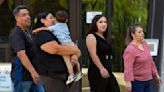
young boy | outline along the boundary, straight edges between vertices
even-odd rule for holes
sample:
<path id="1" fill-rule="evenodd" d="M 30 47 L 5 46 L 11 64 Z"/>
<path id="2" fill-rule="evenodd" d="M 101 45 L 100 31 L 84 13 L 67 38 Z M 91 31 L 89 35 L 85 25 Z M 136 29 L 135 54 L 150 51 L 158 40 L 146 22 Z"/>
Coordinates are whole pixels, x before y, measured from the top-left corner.
<path id="1" fill-rule="evenodd" d="M 47 27 L 42 27 L 35 30 L 33 30 L 33 32 L 34 34 L 42 30 L 48 30 L 52 32 L 57 38 L 62 45 L 67 45 L 77 47 L 71 39 L 69 30 L 67 24 L 65 22 L 67 21 L 68 15 L 66 12 L 67 11 L 59 10 L 61 11 L 57 11 L 55 15 L 55 24 L 51 26 Z M 67 85 L 73 82 L 74 81 L 79 81 L 82 77 L 83 75 L 80 69 L 80 65 L 78 61 L 76 64 L 76 67 L 78 72 L 76 73 L 76 77 L 73 70 L 73 67 L 70 61 L 72 59 L 78 60 L 78 57 L 75 55 L 70 56 L 72 57 L 68 56 L 63 56 L 64 60 L 68 70 L 69 75 L 68 78 L 66 82 Z"/>

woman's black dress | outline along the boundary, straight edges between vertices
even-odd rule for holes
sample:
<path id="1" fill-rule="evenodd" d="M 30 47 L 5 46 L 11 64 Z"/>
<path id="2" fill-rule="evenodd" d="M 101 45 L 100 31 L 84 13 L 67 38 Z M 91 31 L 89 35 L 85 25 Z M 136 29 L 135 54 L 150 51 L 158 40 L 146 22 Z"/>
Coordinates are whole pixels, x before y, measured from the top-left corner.
<path id="1" fill-rule="evenodd" d="M 88 77 L 91 89 L 91 92 L 120 92 L 118 84 L 112 72 L 112 62 L 111 60 L 112 56 L 111 58 L 112 49 L 111 45 L 105 40 L 96 34 L 94 32 L 93 34 L 95 37 L 97 42 L 96 51 L 97 54 L 100 60 L 103 65 L 108 71 L 110 75 L 110 77 L 106 79 L 102 77 L 99 70 L 93 62 L 91 58 L 90 57 L 90 62 L 88 72 Z"/>

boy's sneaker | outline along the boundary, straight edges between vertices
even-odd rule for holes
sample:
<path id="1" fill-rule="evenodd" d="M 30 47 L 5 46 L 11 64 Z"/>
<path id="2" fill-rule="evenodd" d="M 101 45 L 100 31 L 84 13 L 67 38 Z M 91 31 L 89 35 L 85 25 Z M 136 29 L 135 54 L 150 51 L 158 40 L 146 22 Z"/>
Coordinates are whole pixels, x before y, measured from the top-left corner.
<path id="1" fill-rule="evenodd" d="M 75 77 L 75 80 L 74 81 L 76 82 L 80 80 L 83 76 L 83 73 L 82 72 L 78 72 Z"/>
<path id="2" fill-rule="evenodd" d="M 75 76 L 73 75 L 69 75 L 67 81 L 66 80 L 66 85 L 70 84 L 71 83 L 75 80 Z"/>

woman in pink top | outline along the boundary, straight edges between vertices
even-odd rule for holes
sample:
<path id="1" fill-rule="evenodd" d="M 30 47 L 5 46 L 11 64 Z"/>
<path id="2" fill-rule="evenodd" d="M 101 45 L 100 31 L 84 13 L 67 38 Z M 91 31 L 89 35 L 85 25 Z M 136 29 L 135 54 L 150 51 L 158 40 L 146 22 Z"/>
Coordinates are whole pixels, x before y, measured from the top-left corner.
<path id="1" fill-rule="evenodd" d="M 124 57 L 123 55 L 124 61 L 124 76 L 126 83 L 126 91 L 129 92 L 151 92 L 150 83 L 150 81 L 154 75 L 156 79 L 158 84 L 162 83 L 161 82 L 161 79 L 157 71 L 156 67 L 150 54 L 150 52 L 149 48 L 147 44 L 144 40 L 144 34 L 142 26 L 138 24 L 135 24 L 130 26 L 128 32 L 126 39 L 126 44 L 128 45 L 124 52 Z"/>

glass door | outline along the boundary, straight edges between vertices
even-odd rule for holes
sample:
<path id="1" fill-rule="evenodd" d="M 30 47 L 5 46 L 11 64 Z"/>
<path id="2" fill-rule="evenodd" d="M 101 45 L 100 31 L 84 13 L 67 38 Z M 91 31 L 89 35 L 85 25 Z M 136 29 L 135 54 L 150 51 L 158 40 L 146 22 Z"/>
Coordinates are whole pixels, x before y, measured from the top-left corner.
<path id="1" fill-rule="evenodd" d="M 6 0 L 0 0 L 0 62 L 9 62 L 10 60 L 9 46 L 8 43 L 8 36 L 11 30 L 14 26 L 14 17 L 12 15 L 12 10 L 10 6 L 9 7 L 9 2 Z"/>

